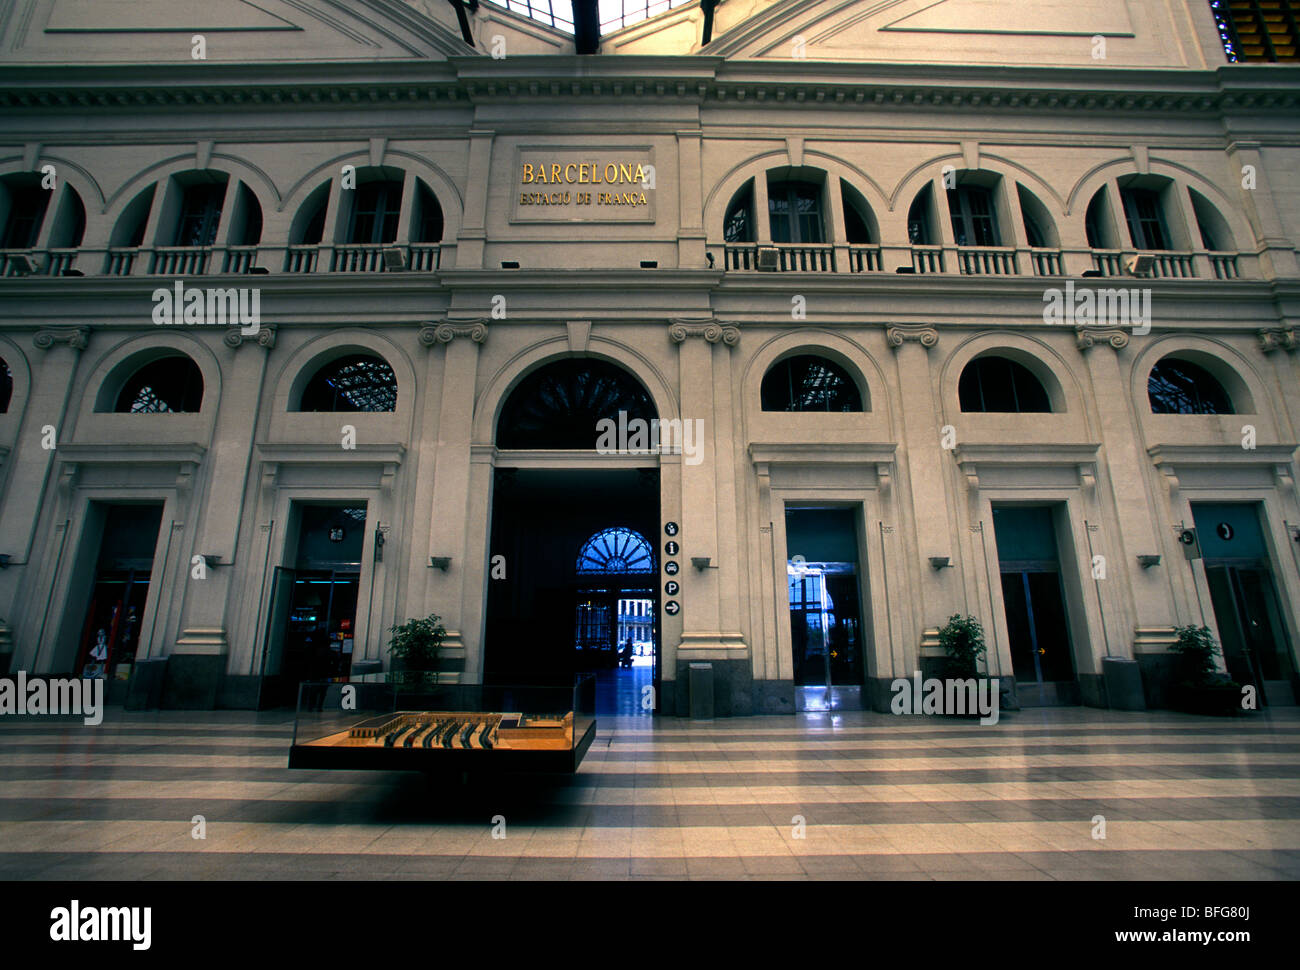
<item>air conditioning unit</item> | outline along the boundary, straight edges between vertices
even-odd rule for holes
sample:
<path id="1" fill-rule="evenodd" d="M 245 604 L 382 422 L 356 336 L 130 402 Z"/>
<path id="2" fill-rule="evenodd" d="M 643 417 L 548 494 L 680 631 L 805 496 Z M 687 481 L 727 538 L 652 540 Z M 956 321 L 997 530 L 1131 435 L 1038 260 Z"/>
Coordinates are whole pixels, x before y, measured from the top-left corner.
<path id="1" fill-rule="evenodd" d="M 757 251 L 756 267 L 760 270 L 769 271 L 776 271 L 779 267 L 780 254 L 778 249 L 774 247 L 760 247 Z"/>
<path id="2" fill-rule="evenodd" d="M 407 264 L 405 251 L 400 248 L 387 248 L 383 250 L 383 259 L 385 271 L 403 271 L 407 269 Z"/>
<path id="3" fill-rule="evenodd" d="M 1138 253 L 1125 257 L 1124 264 L 1128 273 L 1134 276 L 1143 277 L 1151 275 L 1154 264 L 1154 256 L 1150 254 L 1144 254 Z"/>

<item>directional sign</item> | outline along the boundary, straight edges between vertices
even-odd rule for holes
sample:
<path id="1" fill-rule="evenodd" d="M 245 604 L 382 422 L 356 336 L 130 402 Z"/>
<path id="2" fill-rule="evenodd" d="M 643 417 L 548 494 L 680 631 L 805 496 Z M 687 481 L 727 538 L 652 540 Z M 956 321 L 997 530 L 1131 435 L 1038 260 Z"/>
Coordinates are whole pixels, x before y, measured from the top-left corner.
<path id="1" fill-rule="evenodd" d="M 671 536 L 676 536 L 679 532 L 679 527 L 677 523 L 670 521 L 665 524 L 664 529 L 666 535 Z"/>
<path id="2" fill-rule="evenodd" d="M 670 560 L 664 563 L 664 571 L 669 575 L 676 575 L 679 571 L 679 565 L 675 560 Z"/>
<path id="3" fill-rule="evenodd" d="M 669 556 L 676 556 L 680 550 L 679 544 L 674 541 L 668 541 L 664 547 L 665 554 Z"/>
<path id="4" fill-rule="evenodd" d="M 678 602 L 674 600 L 670 600 L 665 603 L 664 609 L 667 614 L 674 617 L 680 610 L 680 606 Z"/>
<path id="5" fill-rule="evenodd" d="M 675 581 L 670 581 L 665 584 L 664 591 L 669 596 L 674 596 L 678 593 L 680 588 L 678 583 Z"/>

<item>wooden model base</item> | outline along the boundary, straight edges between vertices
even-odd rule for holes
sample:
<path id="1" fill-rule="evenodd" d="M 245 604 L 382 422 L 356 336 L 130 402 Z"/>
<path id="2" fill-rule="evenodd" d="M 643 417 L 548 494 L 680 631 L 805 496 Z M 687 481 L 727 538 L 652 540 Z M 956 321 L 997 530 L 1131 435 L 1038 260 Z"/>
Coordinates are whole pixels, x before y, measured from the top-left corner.
<path id="1" fill-rule="evenodd" d="M 574 712 L 550 715 L 440 711 L 436 712 L 400 712 L 372 717 L 337 733 L 295 744 L 290 750 L 289 768 L 385 769 L 435 771 L 576 771 L 595 735 L 595 719 L 580 719 L 576 726 L 579 733 L 575 743 Z"/>

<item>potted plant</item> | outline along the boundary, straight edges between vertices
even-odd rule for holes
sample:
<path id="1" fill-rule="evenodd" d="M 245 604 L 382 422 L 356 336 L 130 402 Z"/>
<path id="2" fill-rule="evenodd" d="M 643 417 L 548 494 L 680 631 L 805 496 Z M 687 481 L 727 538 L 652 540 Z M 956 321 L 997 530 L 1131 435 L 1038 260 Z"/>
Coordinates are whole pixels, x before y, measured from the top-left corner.
<path id="1" fill-rule="evenodd" d="M 441 646 L 447 635 L 438 615 L 430 613 L 429 617 L 408 619 L 405 623 L 389 628 L 392 635 L 388 649 L 394 660 L 394 665 L 389 674 L 389 681 L 409 691 L 417 691 L 436 683 L 439 655 Z"/>
<path id="2" fill-rule="evenodd" d="M 1208 626 L 1185 625 L 1173 628 L 1177 641 L 1168 648 L 1181 658 L 1181 678 L 1175 685 L 1173 692 L 1174 707 L 1188 713 L 1214 715 L 1231 715 L 1243 710 L 1241 703 L 1241 686 L 1217 671 L 1215 659 L 1221 651 Z"/>
<path id="3" fill-rule="evenodd" d="M 976 690 L 974 698 L 968 694 L 963 716 L 978 718 L 980 714 L 973 701 L 978 696 L 995 697 L 1000 689 L 1000 682 L 994 679 L 986 688 L 982 682 L 991 679 L 980 674 L 979 666 L 986 656 L 986 649 L 983 627 L 975 617 L 953 614 L 938 632 L 939 645 L 945 650 L 944 681 L 969 681 L 974 683 Z"/>

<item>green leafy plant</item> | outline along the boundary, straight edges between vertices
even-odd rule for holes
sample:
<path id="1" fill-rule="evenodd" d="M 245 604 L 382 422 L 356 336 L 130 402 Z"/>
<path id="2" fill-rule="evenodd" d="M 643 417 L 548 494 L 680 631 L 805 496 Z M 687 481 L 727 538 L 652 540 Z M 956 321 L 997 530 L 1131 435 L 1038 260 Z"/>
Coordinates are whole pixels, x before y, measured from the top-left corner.
<path id="1" fill-rule="evenodd" d="M 427 617 L 408 619 L 404 624 L 392 626 L 389 650 L 395 661 L 400 663 L 400 669 L 390 670 L 389 681 L 410 689 L 434 684 L 441 646 L 446 639 L 447 633 L 437 614 L 431 614 Z"/>
<path id="2" fill-rule="evenodd" d="M 978 677 L 978 664 L 985 656 L 986 648 L 982 626 L 975 617 L 953 614 L 939 631 L 939 643 L 948 655 L 947 672 L 949 677 L 963 679 Z"/>
<path id="3" fill-rule="evenodd" d="M 1183 660 L 1185 678 L 1192 686 L 1208 686 L 1222 680 L 1221 676 L 1217 675 L 1215 659 L 1219 652 L 1219 647 L 1210 629 L 1206 626 L 1197 627 L 1192 625 L 1174 627 L 1173 631 L 1178 640 L 1169 647 L 1170 651 L 1179 655 Z"/>

